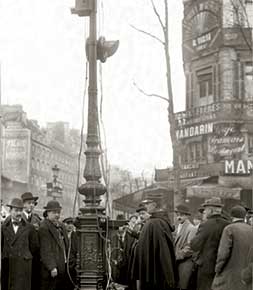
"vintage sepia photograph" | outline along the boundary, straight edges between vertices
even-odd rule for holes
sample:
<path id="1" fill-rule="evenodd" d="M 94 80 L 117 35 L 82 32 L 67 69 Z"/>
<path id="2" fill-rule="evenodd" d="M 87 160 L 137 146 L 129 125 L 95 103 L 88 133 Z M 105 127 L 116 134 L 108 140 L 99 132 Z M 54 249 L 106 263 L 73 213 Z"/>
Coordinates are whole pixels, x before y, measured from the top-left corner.
<path id="1" fill-rule="evenodd" d="M 253 290 L 253 0 L 4 0 L 0 0 L 0 156 L 1 240 L 0 289 L 5 290 Z"/>

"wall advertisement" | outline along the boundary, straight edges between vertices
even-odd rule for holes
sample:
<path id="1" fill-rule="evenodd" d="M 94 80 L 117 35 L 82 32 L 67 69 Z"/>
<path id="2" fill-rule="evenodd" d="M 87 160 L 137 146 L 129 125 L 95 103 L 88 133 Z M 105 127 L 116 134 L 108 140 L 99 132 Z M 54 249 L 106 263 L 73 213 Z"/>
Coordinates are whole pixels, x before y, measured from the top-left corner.
<path id="1" fill-rule="evenodd" d="M 30 159 L 31 135 L 30 130 L 26 129 L 5 129 L 3 133 L 3 174 L 7 177 L 14 181 L 25 183 L 29 183 L 30 163 Z"/>

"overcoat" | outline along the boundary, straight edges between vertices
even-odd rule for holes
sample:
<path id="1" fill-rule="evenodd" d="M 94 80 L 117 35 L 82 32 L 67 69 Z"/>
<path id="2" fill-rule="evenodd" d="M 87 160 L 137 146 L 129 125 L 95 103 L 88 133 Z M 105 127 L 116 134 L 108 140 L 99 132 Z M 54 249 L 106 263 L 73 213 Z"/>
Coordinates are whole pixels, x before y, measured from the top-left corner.
<path id="1" fill-rule="evenodd" d="M 140 290 L 162 290 L 175 289 L 177 282 L 177 271 L 174 247 L 172 235 L 172 228 L 167 217 L 160 214 L 153 214 L 145 224 L 140 234 L 138 245 L 139 270 Z"/>
<path id="2" fill-rule="evenodd" d="M 196 234 L 197 230 L 197 229 L 189 220 L 185 220 L 179 233 L 179 234 L 176 235 L 175 240 L 175 248 L 177 265 L 178 269 L 179 281 L 178 287 L 182 289 L 187 289 L 188 287 L 191 276 L 193 269 L 193 262 L 191 259 L 192 255 L 192 251 L 190 247 L 189 246 L 190 242 Z"/>
<path id="3" fill-rule="evenodd" d="M 41 270 L 41 281 L 40 290 L 53 290 L 57 289 L 62 290 L 60 284 L 66 281 L 66 266 L 67 250 L 69 246 L 67 233 L 64 224 L 60 223 L 58 228 L 50 221 L 48 219 L 44 219 L 41 223 L 38 233 L 39 233 L 40 248 Z M 51 277 L 51 272 L 55 267 L 58 271 L 58 275 L 55 279 Z M 59 231 L 61 231 L 64 238 L 65 239 L 61 241 Z"/>
<path id="4" fill-rule="evenodd" d="M 241 281 L 243 281 L 243 284 L 247 285 L 247 290 L 252 290 L 253 288 L 253 254 L 253 247 L 251 247 L 249 253 L 247 260 L 247 265 L 241 272 Z"/>
<path id="5" fill-rule="evenodd" d="M 35 230 L 33 226 L 27 223 L 22 218 L 18 230 L 15 235 L 11 219 L 11 216 L 9 216 L 2 225 L 1 230 L 1 234 L 2 264 L 2 290 L 31 290 L 31 277 L 32 261 L 33 255 L 38 249 L 38 238 Z"/>
<path id="6" fill-rule="evenodd" d="M 190 246 L 193 251 L 198 252 L 198 257 L 196 263 L 198 264 L 197 283 L 197 290 L 210 290 L 215 274 L 215 268 L 219 244 L 224 227 L 230 223 L 219 215 L 213 215 L 206 221 L 200 225 L 197 233 L 195 237 L 191 241 Z"/>
<path id="7" fill-rule="evenodd" d="M 33 290 L 37 290 L 38 288 L 38 282 L 40 279 L 40 258 L 39 247 L 38 250 L 33 256 L 32 267 L 32 280 L 31 289 Z M 36 213 L 32 213 L 31 216 L 32 217 L 28 220 L 26 215 L 23 211 L 22 216 L 22 218 L 28 223 L 32 224 L 35 227 L 37 236 L 38 234 L 38 229 L 41 222 L 41 218 Z"/>
<path id="8" fill-rule="evenodd" d="M 242 221 L 232 223 L 224 228 L 219 247 L 216 265 L 215 270 L 216 274 L 213 283 L 212 290 L 246 290 L 247 286 L 241 282 L 241 273 L 243 269 L 247 266 L 247 262 L 249 251 L 253 241 L 253 232 L 252 227 Z"/>

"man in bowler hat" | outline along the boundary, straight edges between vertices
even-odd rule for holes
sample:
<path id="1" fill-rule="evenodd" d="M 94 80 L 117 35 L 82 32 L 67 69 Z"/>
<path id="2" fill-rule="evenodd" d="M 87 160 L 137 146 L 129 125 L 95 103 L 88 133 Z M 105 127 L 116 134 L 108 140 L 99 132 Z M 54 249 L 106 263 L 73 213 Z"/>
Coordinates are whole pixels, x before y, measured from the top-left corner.
<path id="1" fill-rule="evenodd" d="M 25 221 L 22 217 L 23 204 L 22 200 L 18 198 L 14 198 L 7 206 L 10 208 L 10 215 L 6 219 L 1 228 L 2 268 L 2 290 L 31 290 L 32 261 L 34 253 L 38 250 L 38 239 L 34 227 Z"/>
<path id="2" fill-rule="evenodd" d="M 190 244 L 191 248 L 194 252 L 198 252 L 198 256 L 196 262 L 198 266 L 197 277 L 197 285 L 196 290 L 211 290 L 211 286 L 215 275 L 215 267 L 217 255 L 219 244 L 223 230 L 229 223 L 227 220 L 222 217 L 222 211 L 223 205 L 219 197 L 214 197 L 208 200 L 201 206 L 204 207 L 204 214 L 208 220 L 200 224 L 198 231 L 195 237 L 192 239 Z"/>
<path id="3" fill-rule="evenodd" d="M 26 192 L 21 195 L 21 198 L 23 202 L 23 207 L 24 205 L 22 216 L 25 221 L 31 224 L 35 227 L 36 231 L 38 231 L 41 220 L 41 218 L 37 214 L 33 212 L 35 207 L 37 204 L 38 197 L 33 195 L 31 192 Z M 40 261 L 39 248 L 38 250 L 34 255 L 32 265 L 32 290 L 37 290 L 38 288 L 38 282 L 40 278 Z"/>
<path id="4" fill-rule="evenodd" d="M 60 206 L 59 202 L 55 200 L 50 200 L 44 208 L 46 210 L 47 218 L 42 221 L 40 225 L 39 232 L 40 247 L 41 269 L 41 281 L 40 290 L 62 290 L 66 289 L 66 281 L 68 280 L 67 273 L 67 251 L 69 244 L 67 233 L 65 226 L 59 220 L 62 207 Z"/>

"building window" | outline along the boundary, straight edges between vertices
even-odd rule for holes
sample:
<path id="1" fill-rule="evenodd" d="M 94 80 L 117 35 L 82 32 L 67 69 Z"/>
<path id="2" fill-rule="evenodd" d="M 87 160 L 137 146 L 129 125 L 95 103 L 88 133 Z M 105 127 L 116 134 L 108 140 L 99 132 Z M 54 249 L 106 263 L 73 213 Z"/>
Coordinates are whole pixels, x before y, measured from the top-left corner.
<path id="1" fill-rule="evenodd" d="M 246 63 L 245 66 L 245 98 L 248 99 L 253 99 L 253 64 L 251 63 Z"/>
<path id="2" fill-rule="evenodd" d="M 253 153 L 253 136 L 249 136 L 248 141 L 249 139 L 249 153 Z"/>
<path id="3" fill-rule="evenodd" d="M 213 92 L 213 88 L 212 90 L 213 85 L 212 78 L 212 74 L 210 73 L 201 75 L 198 76 L 199 94 L 200 98 L 212 96 Z"/>

